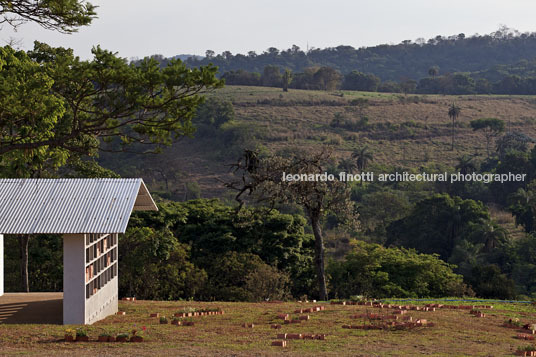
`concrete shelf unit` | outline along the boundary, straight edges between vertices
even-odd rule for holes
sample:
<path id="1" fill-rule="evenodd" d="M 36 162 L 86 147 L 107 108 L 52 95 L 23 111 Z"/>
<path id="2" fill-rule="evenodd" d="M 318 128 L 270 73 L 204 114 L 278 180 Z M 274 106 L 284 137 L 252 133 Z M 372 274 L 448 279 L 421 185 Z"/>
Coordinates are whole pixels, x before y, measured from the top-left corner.
<path id="1" fill-rule="evenodd" d="M 96 234 L 86 234 L 86 299 L 90 298 L 109 282 L 117 276 L 118 268 L 117 258 L 118 254 L 117 246 L 118 234 L 106 234 L 102 235 Z"/>

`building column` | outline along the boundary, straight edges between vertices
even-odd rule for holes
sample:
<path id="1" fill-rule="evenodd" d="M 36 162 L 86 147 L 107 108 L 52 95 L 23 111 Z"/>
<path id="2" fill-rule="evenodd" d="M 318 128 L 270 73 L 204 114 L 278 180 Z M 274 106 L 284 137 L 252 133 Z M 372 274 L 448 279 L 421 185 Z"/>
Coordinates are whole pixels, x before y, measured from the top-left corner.
<path id="1" fill-rule="evenodd" d="M 85 260 L 85 234 L 67 234 L 63 236 L 63 261 L 64 265 L 63 270 L 63 324 L 85 324 Z"/>
<path id="2" fill-rule="evenodd" d="M 1 297 L 4 293 L 4 238 L 2 234 L 0 234 L 0 295 Z"/>

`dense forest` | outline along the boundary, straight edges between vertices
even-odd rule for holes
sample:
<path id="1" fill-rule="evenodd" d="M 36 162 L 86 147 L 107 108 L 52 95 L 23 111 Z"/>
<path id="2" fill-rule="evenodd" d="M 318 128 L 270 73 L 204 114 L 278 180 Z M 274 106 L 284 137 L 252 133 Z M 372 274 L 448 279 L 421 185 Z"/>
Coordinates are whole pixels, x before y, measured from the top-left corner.
<path id="1" fill-rule="evenodd" d="M 296 46 L 286 50 L 271 48 L 260 54 L 253 53 L 233 55 L 229 50 L 217 55 L 209 49 L 203 59 L 193 57 L 186 60 L 187 64 L 194 67 L 211 63 L 218 66 L 220 75 L 231 85 L 279 86 L 287 88 L 330 90 L 337 89 L 409 93 L 450 94 L 536 94 L 536 78 L 534 74 L 536 51 L 536 33 L 520 33 L 509 28 L 503 27 L 497 31 L 487 35 L 475 35 L 467 37 L 463 34 L 452 36 L 438 36 L 428 40 L 404 41 L 397 45 L 383 45 L 356 49 L 350 46 L 340 46 L 332 48 L 303 50 Z M 164 64 L 169 60 L 161 56 L 155 57 Z"/>
<path id="2" fill-rule="evenodd" d="M 322 49 L 312 48 L 305 51 L 296 46 L 286 50 L 271 48 L 259 54 L 252 52 L 234 55 L 228 51 L 218 54 L 208 50 L 204 59 L 193 59 L 186 61 L 190 65 L 196 66 L 211 63 L 219 67 L 220 73 L 239 70 L 261 73 L 266 66 L 271 65 L 289 69 L 295 72 L 303 72 L 306 68 L 316 66 L 328 66 L 344 74 L 355 70 L 376 75 L 383 81 L 391 80 L 398 81 L 404 78 L 417 79 L 427 76 L 431 67 L 438 66 L 443 73 L 474 72 L 486 70 L 498 65 L 512 65 L 523 59 L 530 60 L 536 57 L 536 33 L 523 33 L 503 27 L 497 31 L 487 35 L 478 35 L 468 36 L 461 34 L 450 36 L 439 36 L 426 40 L 421 38 L 414 41 L 408 40 L 396 45 L 387 44 L 356 49 L 350 46 L 342 46 Z"/>

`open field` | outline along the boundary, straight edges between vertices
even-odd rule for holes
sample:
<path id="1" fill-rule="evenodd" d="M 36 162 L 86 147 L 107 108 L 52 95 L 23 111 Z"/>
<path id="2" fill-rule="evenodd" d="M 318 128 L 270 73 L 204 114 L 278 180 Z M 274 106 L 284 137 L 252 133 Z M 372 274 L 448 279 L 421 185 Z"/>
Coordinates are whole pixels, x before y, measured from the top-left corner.
<path id="1" fill-rule="evenodd" d="M 456 302 L 438 301 L 445 304 L 495 305 L 493 309 L 479 308 L 486 316 L 480 317 L 472 316 L 468 310 L 439 308 L 435 311 L 409 311 L 403 315 L 433 323 L 434 327 L 417 327 L 407 330 L 377 330 L 345 329 L 343 325 L 364 325 L 366 318 L 351 319 L 351 315 L 370 313 L 385 315 L 393 315 L 393 308 L 352 305 L 348 306 L 313 303 L 286 302 L 282 303 L 162 302 L 148 301 L 120 302 L 120 310 L 127 312 L 124 316 L 112 316 L 87 328 L 91 342 L 68 343 L 63 341 L 65 327 L 60 325 L 20 324 L 0 324 L 0 354 L 5 355 L 68 355 L 87 356 L 102 355 L 125 356 L 129 355 L 150 356 L 174 355 L 227 356 L 273 356 L 277 355 L 300 356 L 317 355 L 334 356 L 410 356 L 422 354 L 438 356 L 512 356 L 519 346 L 534 345 L 534 341 L 526 341 L 515 338 L 517 334 L 529 332 L 521 329 L 503 327 L 504 320 L 518 317 L 522 323 L 536 323 L 536 306 L 528 304 L 493 303 L 483 300 L 478 302 Z M 161 325 L 158 318 L 148 316 L 152 313 L 169 316 L 186 307 L 201 308 L 222 308 L 225 315 L 193 317 L 194 326 Z M 99 343 L 95 341 L 101 332 L 106 331 L 115 334 L 141 328 L 146 327 L 145 341 L 141 343 Z M 325 340 L 288 340 L 288 346 L 284 348 L 270 345 L 279 333 L 326 334 Z M 310 315 L 310 320 L 297 324 L 285 324 L 277 315 L 286 313 L 295 319 L 301 315 Z M 325 311 L 299 314 L 295 313 L 295 309 L 304 309 L 324 305 Z M 403 305 L 422 306 L 430 301 L 396 302 Z M 272 329 L 270 324 L 283 324 L 280 329 Z M 254 323 L 254 328 L 243 327 L 243 323 Z"/>
<path id="2" fill-rule="evenodd" d="M 232 100 L 239 121 L 260 129 L 260 141 L 271 149 L 278 150 L 293 146 L 313 146 L 321 144 L 330 144 L 336 147 L 340 156 L 348 157 L 352 150 L 362 145 L 370 145 L 377 163 L 400 166 L 417 167 L 433 161 L 442 164 L 453 164 L 457 158 L 464 154 L 485 156 L 484 138 L 482 133 L 474 132 L 469 126 L 469 121 L 478 118 L 493 117 L 505 120 L 508 130 L 517 130 L 536 137 L 536 99 L 530 96 L 478 96 L 405 95 L 385 93 L 352 92 L 346 91 L 333 93 L 318 91 L 290 90 L 287 94 L 276 88 L 242 87 L 229 86 L 214 94 Z M 329 126 L 337 113 L 346 119 L 356 121 L 363 117 L 368 117 L 368 124 L 362 128 L 350 130 Z M 448 108 L 453 102 L 461 108 L 461 114 L 457 121 L 455 150 L 451 152 L 451 121 L 447 114 Z M 363 104 L 355 99 L 366 99 L 367 103 Z"/>

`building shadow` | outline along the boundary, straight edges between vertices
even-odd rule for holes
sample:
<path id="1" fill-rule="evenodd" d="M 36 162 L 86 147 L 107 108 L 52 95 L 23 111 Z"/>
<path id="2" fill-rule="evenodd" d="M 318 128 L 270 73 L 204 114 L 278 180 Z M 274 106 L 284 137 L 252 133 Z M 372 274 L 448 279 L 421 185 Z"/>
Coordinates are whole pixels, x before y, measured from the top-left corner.
<path id="1" fill-rule="evenodd" d="M 31 294 L 20 294 L 20 297 L 16 299 L 4 299 L 0 296 L 0 324 L 63 324 L 63 298 L 52 297 L 48 299 L 32 299 Z"/>

